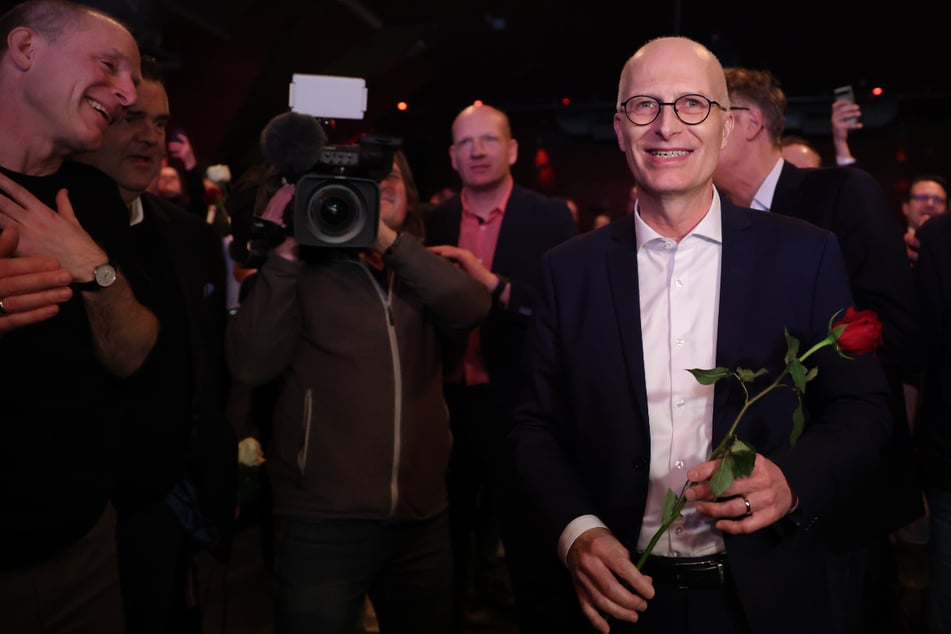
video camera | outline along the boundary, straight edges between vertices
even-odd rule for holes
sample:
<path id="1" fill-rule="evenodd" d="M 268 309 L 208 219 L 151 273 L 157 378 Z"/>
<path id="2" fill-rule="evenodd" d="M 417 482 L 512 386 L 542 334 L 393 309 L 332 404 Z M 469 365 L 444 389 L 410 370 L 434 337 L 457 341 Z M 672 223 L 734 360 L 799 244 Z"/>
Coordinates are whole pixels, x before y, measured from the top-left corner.
<path id="1" fill-rule="evenodd" d="M 362 119 L 366 106 L 366 90 L 363 79 L 346 77 L 294 74 L 290 87 L 290 111 L 272 119 L 262 132 L 261 141 L 265 156 L 286 181 L 296 184 L 295 198 L 285 212 L 284 224 L 301 245 L 319 247 L 367 247 L 376 240 L 379 220 L 380 189 L 378 184 L 392 169 L 394 152 L 401 146 L 401 139 L 380 136 L 364 136 L 354 145 L 326 145 L 327 139 L 319 120 L 337 118 Z M 271 228 L 262 232 L 270 247 L 276 246 L 284 238 Z"/>

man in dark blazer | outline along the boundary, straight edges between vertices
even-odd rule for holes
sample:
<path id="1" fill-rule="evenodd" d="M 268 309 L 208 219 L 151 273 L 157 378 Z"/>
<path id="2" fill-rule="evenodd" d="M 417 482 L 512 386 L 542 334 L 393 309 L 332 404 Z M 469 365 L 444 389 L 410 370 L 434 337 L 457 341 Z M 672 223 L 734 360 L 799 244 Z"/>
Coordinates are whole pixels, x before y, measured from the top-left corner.
<path id="1" fill-rule="evenodd" d="M 434 250 L 456 261 L 493 294 L 494 305 L 488 317 L 466 342 L 459 342 L 454 359 L 447 359 L 446 394 L 454 443 L 448 477 L 450 514 L 456 563 L 457 629 L 461 631 L 470 570 L 477 583 L 471 607 L 505 608 L 510 599 L 504 578 L 492 569 L 500 535 L 499 520 L 511 518 L 511 513 L 500 509 L 504 484 L 509 478 L 501 473 L 498 453 L 511 423 L 524 338 L 536 299 L 541 258 L 544 251 L 577 234 L 577 226 L 565 200 L 548 197 L 514 183 L 510 167 L 517 161 L 518 143 L 512 136 L 508 116 L 494 107 L 484 105 L 467 107 L 457 115 L 452 127 L 453 141 L 448 154 L 462 182 L 462 190 L 427 213 L 426 241 Z M 512 551 L 519 548 L 503 535 L 509 567 Z M 474 556 L 467 554 L 474 534 L 477 546 Z"/>
<path id="2" fill-rule="evenodd" d="M 836 237 L 805 222 L 737 207 L 719 196 L 711 181 L 715 165 L 735 123 L 721 66 L 710 50 L 687 38 L 671 37 L 649 41 L 629 59 L 621 73 L 615 131 L 639 190 L 636 214 L 557 246 L 545 256 L 542 294 L 534 315 L 526 389 L 511 435 L 520 493 L 541 527 L 540 539 L 569 569 L 559 577 L 562 590 L 569 575 L 577 600 L 559 595 L 560 631 L 581 631 L 585 619 L 600 632 L 784 632 L 823 631 L 828 603 L 823 552 L 813 530 L 827 511 L 849 495 L 874 463 L 891 426 L 882 367 L 868 354 L 847 361 L 827 346 L 810 358 L 820 370 L 804 396 L 806 427 L 794 448 L 789 439 L 796 396 L 786 389 L 771 393 L 748 410 L 737 434 L 757 451 L 751 475 L 735 479 L 719 498 L 710 498 L 709 480 L 717 464 L 706 459 L 744 406 L 746 391 L 731 379 L 704 388 L 687 373 L 687 368 L 765 368 L 768 373 L 749 388 L 754 395 L 784 369 L 785 329 L 802 342 L 800 353 L 826 336 L 831 316 L 853 302 Z M 699 483 L 689 489 L 684 514 L 659 541 L 641 573 L 633 562 L 661 524 L 664 491 L 688 481 Z"/>
<path id="3" fill-rule="evenodd" d="M 922 341 L 927 344 L 923 367 L 921 411 L 916 431 L 930 514 L 930 577 L 925 631 L 932 633 L 951 631 L 951 494 L 951 372 L 948 361 L 951 356 L 951 321 L 947 318 L 951 311 L 951 248 L 951 215 L 945 213 L 931 218 L 918 229 L 919 250 L 916 268 L 922 320 Z"/>
<path id="4" fill-rule="evenodd" d="M 224 414 L 228 379 L 224 356 L 224 333 L 226 318 L 224 245 L 212 227 L 172 201 L 144 192 L 161 165 L 169 110 L 166 92 L 153 61 L 144 59 L 138 101 L 106 132 L 102 149 L 76 158 L 96 166 L 114 179 L 130 211 L 132 245 L 144 275 L 137 282 L 139 300 L 154 311 L 161 324 L 156 346 L 141 368 L 123 386 L 128 414 L 119 432 L 114 500 L 117 511 L 117 540 L 121 586 L 128 633 L 200 632 L 200 605 L 187 599 L 189 585 L 194 585 L 192 555 L 199 549 L 208 550 L 224 562 L 229 558 L 236 489 L 237 440 Z"/>
<path id="5" fill-rule="evenodd" d="M 902 627 L 897 595 L 898 579 L 890 533 L 924 515 L 920 478 L 911 443 L 910 424 L 917 396 L 918 320 L 913 276 L 905 255 L 902 226 L 891 210 L 884 189 L 867 171 L 853 167 L 801 169 L 781 159 L 781 139 L 788 102 L 775 77 L 767 71 L 732 67 L 724 70 L 737 125 L 719 159 L 713 182 L 732 202 L 802 219 L 836 234 L 844 257 L 856 308 L 875 310 L 883 325 L 884 344 L 879 354 L 889 379 L 894 429 L 881 457 L 883 467 L 870 477 L 861 491 L 826 520 L 823 531 L 830 548 L 830 557 L 853 562 L 857 567 L 843 579 L 829 579 L 836 597 L 836 613 L 841 619 L 840 632 L 861 632 L 881 624 L 883 613 L 893 629 Z M 865 576 L 868 585 L 858 594 L 850 594 L 852 578 Z M 882 605 L 893 608 L 885 613 Z"/>

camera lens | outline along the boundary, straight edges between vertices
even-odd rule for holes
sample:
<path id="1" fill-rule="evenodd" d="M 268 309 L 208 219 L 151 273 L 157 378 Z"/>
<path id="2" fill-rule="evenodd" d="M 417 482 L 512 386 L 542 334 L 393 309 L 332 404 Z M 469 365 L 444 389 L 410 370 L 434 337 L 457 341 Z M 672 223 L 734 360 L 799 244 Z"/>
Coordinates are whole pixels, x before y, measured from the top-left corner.
<path id="1" fill-rule="evenodd" d="M 328 231 L 335 232 L 348 225 L 352 219 L 352 212 L 347 200 L 337 197 L 333 197 L 324 199 L 320 201 L 320 206 L 318 211 L 320 222 Z"/>
<path id="2" fill-rule="evenodd" d="M 363 207 L 360 200 L 351 188 L 337 184 L 326 184 L 315 192 L 310 201 L 308 214 L 317 235 L 327 242 L 344 242 L 352 238 L 362 229 L 364 216 Z"/>

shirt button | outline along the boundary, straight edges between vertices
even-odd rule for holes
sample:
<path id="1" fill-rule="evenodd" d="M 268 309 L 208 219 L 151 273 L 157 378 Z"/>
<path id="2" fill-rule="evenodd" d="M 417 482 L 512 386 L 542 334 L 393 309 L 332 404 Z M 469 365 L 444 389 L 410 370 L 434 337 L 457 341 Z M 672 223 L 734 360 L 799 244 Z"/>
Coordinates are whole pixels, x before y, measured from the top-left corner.
<path id="1" fill-rule="evenodd" d="M 679 280 L 675 280 L 675 286 L 679 288 L 681 288 L 684 286 L 684 282 L 682 280 L 678 279 Z"/>
<path id="2" fill-rule="evenodd" d="M 676 536 L 677 535 L 679 535 L 683 534 L 684 530 L 684 528 L 682 527 L 677 527 L 675 531 Z"/>
<path id="3" fill-rule="evenodd" d="M 684 345 L 685 341 L 683 338 L 679 338 L 675 340 L 675 344 L 677 347 L 681 347 Z"/>
<path id="4" fill-rule="evenodd" d="M 685 402 L 683 399 L 676 401 L 676 406 L 679 408 L 681 408 L 685 406 Z"/>
<path id="5" fill-rule="evenodd" d="M 676 469 L 681 470 L 685 467 L 685 463 L 681 460 L 677 460 L 674 465 Z"/>
<path id="6" fill-rule="evenodd" d="M 673 248 L 673 243 L 669 241 L 665 241 L 664 244 L 664 248 L 667 250 L 669 250 Z"/>

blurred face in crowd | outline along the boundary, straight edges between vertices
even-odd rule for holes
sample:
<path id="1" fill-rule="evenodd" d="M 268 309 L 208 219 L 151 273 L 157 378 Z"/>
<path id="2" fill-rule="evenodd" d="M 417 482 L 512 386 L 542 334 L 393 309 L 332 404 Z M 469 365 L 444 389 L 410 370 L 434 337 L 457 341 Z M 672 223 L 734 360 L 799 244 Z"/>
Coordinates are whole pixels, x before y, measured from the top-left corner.
<path id="1" fill-rule="evenodd" d="M 99 149 L 106 128 L 120 119 L 126 107 L 135 102 L 140 62 L 137 44 L 130 33 L 118 23 L 106 17 L 84 14 L 77 20 L 73 19 L 56 39 L 47 39 L 28 27 L 13 28 L 8 39 L 11 49 L 7 54 L 29 64 L 29 72 L 22 75 L 24 97 L 41 119 L 40 124 L 54 139 L 55 153 L 60 156 Z"/>
<path id="2" fill-rule="evenodd" d="M 940 183 L 930 180 L 923 180 L 914 183 L 910 189 L 908 199 L 903 203 L 902 208 L 903 213 L 906 217 L 908 225 L 911 229 L 917 229 L 932 216 L 946 213 L 948 206 L 947 193 Z"/>
<path id="3" fill-rule="evenodd" d="M 106 131 L 101 149 L 95 152 L 79 156 L 78 160 L 93 164 L 113 178 L 118 184 L 127 203 L 143 192 L 155 178 L 162 166 L 167 125 L 169 118 L 169 105 L 166 91 L 159 81 L 143 80 L 139 87 L 137 102 L 127 110 L 124 116 Z"/>
<path id="4" fill-rule="evenodd" d="M 406 219 L 408 207 L 406 188 L 402 172 L 397 162 L 394 159 L 392 170 L 384 179 L 379 182 L 380 190 L 380 218 L 387 226 L 395 231 L 400 231 Z"/>
<path id="5" fill-rule="evenodd" d="M 469 106 L 457 116 L 452 128 L 453 143 L 450 149 L 451 164 L 459 175 L 464 187 L 473 190 L 491 190 L 504 183 L 511 176 L 510 168 L 517 159 L 517 142 L 512 138 L 507 116 L 491 106 Z"/>
<path id="6" fill-rule="evenodd" d="M 170 198 L 174 198 L 183 194 L 183 188 L 179 173 L 175 167 L 168 165 L 162 165 L 153 183 L 149 186 L 148 191 L 157 195 Z"/>
<path id="7" fill-rule="evenodd" d="M 684 104 L 685 108 L 702 103 L 700 97 L 715 101 L 725 108 L 729 105 L 725 79 L 719 61 L 696 43 L 680 38 L 663 38 L 646 44 L 624 65 L 619 84 L 618 111 L 614 116 L 614 126 L 620 149 L 625 153 L 628 166 L 637 184 L 639 198 L 666 198 L 673 193 L 708 196 L 719 155 L 733 126 L 732 114 L 715 104 L 711 105 L 707 117 L 683 115 L 696 124 L 691 125 L 681 120 L 670 105 L 661 105 L 655 119 L 640 125 L 631 121 L 621 104 L 636 96 L 645 96 L 662 103 L 671 103 L 690 95 L 701 96 Z M 643 105 L 638 114 L 645 121 L 650 119 L 650 102 L 639 99 L 628 103 L 632 114 L 636 103 Z"/>

